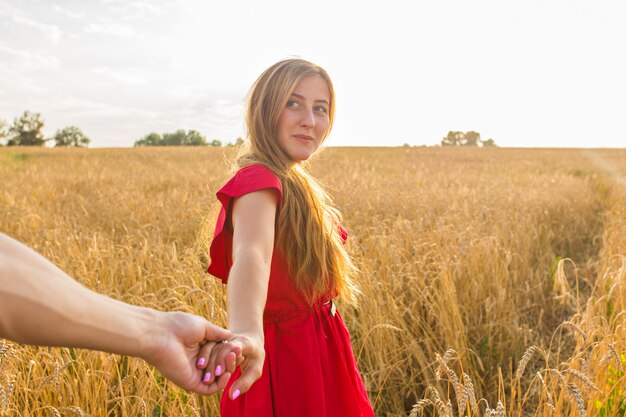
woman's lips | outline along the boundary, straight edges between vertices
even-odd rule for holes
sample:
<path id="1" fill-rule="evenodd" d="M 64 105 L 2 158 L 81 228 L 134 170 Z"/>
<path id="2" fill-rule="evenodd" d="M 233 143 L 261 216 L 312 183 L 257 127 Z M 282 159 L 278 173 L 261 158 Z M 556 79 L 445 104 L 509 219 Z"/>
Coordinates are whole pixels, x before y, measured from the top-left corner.
<path id="1" fill-rule="evenodd" d="M 313 138 L 311 136 L 305 135 L 301 135 L 297 134 L 299 135 L 294 135 L 294 138 L 304 141 L 313 141 Z"/>

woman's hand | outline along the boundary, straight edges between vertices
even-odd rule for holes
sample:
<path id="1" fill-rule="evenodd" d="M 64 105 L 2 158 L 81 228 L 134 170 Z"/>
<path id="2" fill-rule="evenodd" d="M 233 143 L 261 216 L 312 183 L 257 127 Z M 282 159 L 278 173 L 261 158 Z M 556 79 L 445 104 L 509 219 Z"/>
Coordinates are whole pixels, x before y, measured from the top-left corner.
<path id="1" fill-rule="evenodd" d="M 243 393 L 247 392 L 250 388 L 261 376 L 265 358 L 265 352 L 262 338 L 240 334 L 223 343 L 218 343 L 213 346 L 207 346 L 200 351 L 199 358 L 203 358 L 206 365 L 206 370 L 204 382 L 210 385 L 216 384 L 220 386 L 226 385 L 221 380 L 229 379 L 234 367 L 239 366 L 241 370 L 241 375 L 232 385 L 229 392 L 229 397 L 234 400 Z"/>
<path id="2" fill-rule="evenodd" d="M 204 384 L 211 385 L 218 381 L 220 385 L 229 378 L 239 364 L 243 361 L 242 350 L 240 346 L 230 343 L 227 339 L 220 342 L 211 342 L 204 345 L 199 352 L 196 364 L 199 369 L 204 370 L 202 380 Z M 219 359 L 216 358 L 219 351 Z"/>

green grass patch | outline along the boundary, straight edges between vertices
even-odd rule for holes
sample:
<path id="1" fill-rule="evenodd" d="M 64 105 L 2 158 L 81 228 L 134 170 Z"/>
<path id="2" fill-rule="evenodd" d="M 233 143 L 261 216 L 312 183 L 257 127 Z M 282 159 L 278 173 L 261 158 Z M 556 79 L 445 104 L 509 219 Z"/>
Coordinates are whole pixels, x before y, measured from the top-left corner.
<path id="1" fill-rule="evenodd" d="M 0 153 L 0 164 L 11 164 L 11 163 L 20 165 L 26 163 L 30 159 L 31 159 L 35 156 L 30 154 L 25 153 L 11 152 L 5 153 Z"/>

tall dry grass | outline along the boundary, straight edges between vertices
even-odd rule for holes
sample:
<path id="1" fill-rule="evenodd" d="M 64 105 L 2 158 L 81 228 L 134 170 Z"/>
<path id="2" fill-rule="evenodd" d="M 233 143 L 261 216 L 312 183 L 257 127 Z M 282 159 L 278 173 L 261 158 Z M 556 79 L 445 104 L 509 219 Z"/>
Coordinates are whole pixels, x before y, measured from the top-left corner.
<path id="1" fill-rule="evenodd" d="M 376 415 L 385 416 L 428 415 L 578 415 L 580 406 L 589 415 L 615 416 L 616 391 L 623 388 L 619 355 L 626 351 L 623 321 L 626 241 L 625 198 L 626 151 L 408 148 L 327 149 L 312 164 L 312 170 L 328 187 L 342 211 L 351 237 L 348 245 L 360 269 L 363 294 L 360 309 L 342 308 Z M 0 230 L 32 246 L 89 287 L 127 302 L 163 309 L 195 312 L 224 324 L 224 291 L 220 284 L 204 274 L 206 260 L 192 250 L 199 225 L 215 200 L 213 194 L 227 176 L 222 149 L 29 150 L 1 149 L 0 154 Z M 218 414 L 217 398 L 202 398 L 182 392 L 138 359 L 74 349 L 33 348 L 4 342 L 0 351 L 0 415 L 206 416 Z M 518 363 L 529 346 L 535 347 L 523 367 Z"/>

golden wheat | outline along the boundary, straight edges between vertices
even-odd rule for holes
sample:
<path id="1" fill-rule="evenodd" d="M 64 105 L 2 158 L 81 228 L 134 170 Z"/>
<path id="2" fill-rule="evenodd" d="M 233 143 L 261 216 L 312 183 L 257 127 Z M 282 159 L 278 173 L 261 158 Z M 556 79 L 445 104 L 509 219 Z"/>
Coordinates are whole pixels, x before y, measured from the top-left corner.
<path id="1" fill-rule="evenodd" d="M 581 414 L 596 415 L 616 391 L 626 388 L 622 377 L 607 389 L 612 369 L 621 370 L 626 344 L 626 257 L 626 187 L 626 150 L 608 150 L 389 148 L 327 148 L 310 166 L 336 199 L 350 233 L 349 248 L 360 270 L 361 309 L 340 306 L 352 334 L 353 346 L 378 416 L 447 415 L 573 416 Z M 224 291 L 220 283 L 205 274 L 207 259 L 195 249 L 197 233 L 215 201 L 214 193 L 227 177 L 226 158 L 232 157 L 231 149 L 32 149 L 0 148 L 0 230 L 32 246 L 90 288 L 127 302 L 163 309 L 194 312 L 224 325 Z M 76 349 L 54 349 L 4 344 L 0 346 L 0 384 L 5 394 L 2 415 L 48 416 L 52 414 L 102 416 L 218 415 L 218 398 L 200 398 L 176 388 L 141 360 Z M 543 354 L 542 361 L 530 358 L 521 366 L 527 346 L 536 346 Z M 582 390 L 570 378 L 601 390 Z M 438 380 L 435 372 L 443 362 L 442 378 Z M 445 379 L 455 374 L 456 388 Z M 577 337 L 562 331 L 573 328 Z M 616 410 L 608 410 L 607 416 L 618 415 Z"/>

